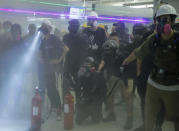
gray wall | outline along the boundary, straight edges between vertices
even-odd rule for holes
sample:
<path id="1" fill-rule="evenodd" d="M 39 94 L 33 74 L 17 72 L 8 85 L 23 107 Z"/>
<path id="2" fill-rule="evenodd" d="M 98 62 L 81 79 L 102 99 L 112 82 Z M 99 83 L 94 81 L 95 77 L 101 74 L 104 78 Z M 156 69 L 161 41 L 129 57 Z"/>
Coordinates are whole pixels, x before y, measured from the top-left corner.
<path id="1" fill-rule="evenodd" d="M 24 2 L 21 0 L 0 0 L 0 8 L 15 8 L 26 9 L 39 10 L 54 11 L 61 12 L 65 11 L 67 7 L 54 6 L 46 5 L 37 3 L 33 3 L 26 1 L 28 2 Z M 68 2 L 64 0 L 59 0 L 61 1 L 57 0 L 34 0 L 38 2 L 41 1 L 49 2 L 54 3 L 68 4 Z"/>

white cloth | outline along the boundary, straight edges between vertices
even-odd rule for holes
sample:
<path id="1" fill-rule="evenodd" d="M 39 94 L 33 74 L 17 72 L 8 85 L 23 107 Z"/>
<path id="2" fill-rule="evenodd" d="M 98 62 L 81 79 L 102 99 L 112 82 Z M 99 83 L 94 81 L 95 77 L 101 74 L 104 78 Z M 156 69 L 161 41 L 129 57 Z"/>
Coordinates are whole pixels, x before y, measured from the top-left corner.
<path id="1" fill-rule="evenodd" d="M 152 77 L 149 77 L 148 81 L 148 85 L 149 84 L 156 88 L 160 90 L 173 91 L 178 91 L 179 89 L 179 85 L 175 85 L 169 86 L 162 85 L 158 83 L 157 83 L 150 78 Z"/>

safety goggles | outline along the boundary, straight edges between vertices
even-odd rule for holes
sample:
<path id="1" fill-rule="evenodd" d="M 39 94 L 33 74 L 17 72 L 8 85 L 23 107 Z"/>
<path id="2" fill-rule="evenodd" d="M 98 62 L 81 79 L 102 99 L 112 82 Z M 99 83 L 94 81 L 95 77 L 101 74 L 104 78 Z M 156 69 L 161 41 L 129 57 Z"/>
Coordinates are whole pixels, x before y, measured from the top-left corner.
<path id="1" fill-rule="evenodd" d="M 171 21 L 171 17 L 167 15 L 168 16 L 161 16 L 160 19 L 159 17 L 157 21 L 160 22 L 165 23 L 169 23 Z"/>

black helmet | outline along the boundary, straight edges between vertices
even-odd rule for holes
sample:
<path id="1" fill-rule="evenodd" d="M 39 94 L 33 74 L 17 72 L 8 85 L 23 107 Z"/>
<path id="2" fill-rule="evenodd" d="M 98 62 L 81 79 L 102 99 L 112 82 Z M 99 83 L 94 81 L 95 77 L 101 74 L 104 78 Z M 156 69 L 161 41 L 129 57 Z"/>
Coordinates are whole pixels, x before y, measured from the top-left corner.
<path id="1" fill-rule="evenodd" d="M 125 23 L 121 21 L 116 23 L 115 23 L 112 25 L 118 27 L 116 28 L 116 32 L 117 32 L 122 35 L 123 34 L 125 34 Z"/>
<path id="2" fill-rule="evenodd" d="M 117 49 L 119 47 L 118 43 L 114 40 L 110 40 L 106 41 L 103 45 L 102 48 L 105 50 Z"/>
<path id="3" fill-rule="evenodd" d="M 145 25 L 141 23 L 138 23 L 134 25 L 133 28 L 133 34 L 141 34 L 141 35 L 145 33 L 147 30 L 146 26 Z"/>
<path id="4" fill-rule="evenodd" d="M 70 26 L 71 25 L 76 26 L 80 26 L 80 24 L 78 20 L 77 19 L 73 19 L 68 22 Z"/>
<path id="5" fill-rule="evenodd" d="M 34 24 L 29 24 L 28 29 L 36 29 L 36 25 Z"/>
<path id="6" fill-rule="evenodd" d="M 21 26 L 18 24 L 13 24 L 11 28 L 11 33 L 15 32 L 19 32 L 21 35 Z"/>
<path id="7" fill-rule="evenodd" d="M 95 61 L 93 57 L 88 57 L 86 58 L 84 63 L 86 64 L 84 65 L 94 65 L 95 63 Z"/>
<path id="8" fill-rule="evenodd" d="M 69 21 L 69 25 L 68 28 L 69 32 L 74 33 L 78 32 L 80 25 L 79 21 L 75 19 L 73 19 Z"/>

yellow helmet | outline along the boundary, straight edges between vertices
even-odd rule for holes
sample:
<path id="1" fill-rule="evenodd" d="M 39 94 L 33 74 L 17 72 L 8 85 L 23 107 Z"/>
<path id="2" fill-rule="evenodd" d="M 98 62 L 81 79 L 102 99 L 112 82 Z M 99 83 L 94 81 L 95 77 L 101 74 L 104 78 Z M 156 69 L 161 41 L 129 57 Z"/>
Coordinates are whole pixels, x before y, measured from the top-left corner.
<path id="1" fill-rule="evenodd" d="M 87 28 L 87 23 L 85 23 L 81 26 L 84 28 Z"/>
<path id="2" fill-rule="evenodd" d="M 105 29 L 105 25 L 101 24 L 99 24 L 98 27 Z"/>
<path id="3" fill-rule="evenodd" d="M 88 23 L 85 23 L 81 26 L 84 28 L 86 28 L 91 27 L 86 24 Z"/>

